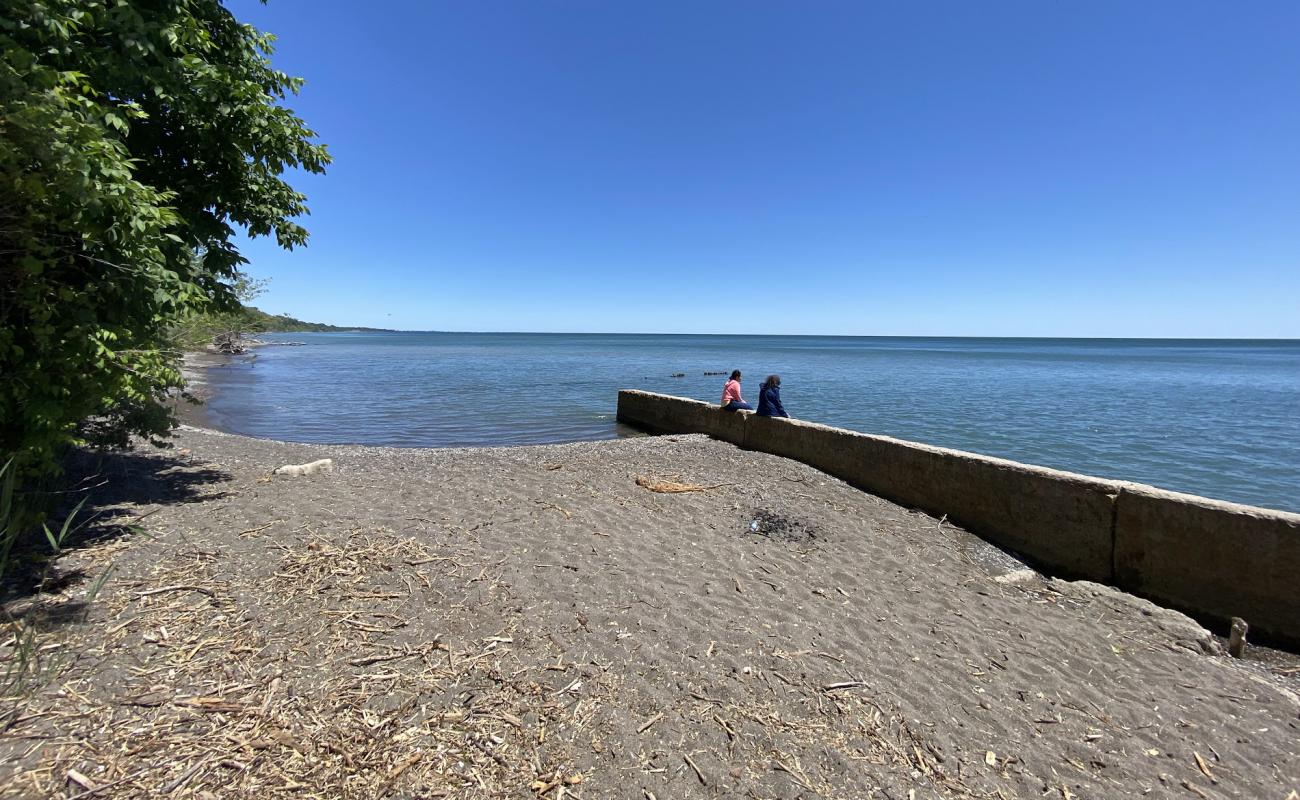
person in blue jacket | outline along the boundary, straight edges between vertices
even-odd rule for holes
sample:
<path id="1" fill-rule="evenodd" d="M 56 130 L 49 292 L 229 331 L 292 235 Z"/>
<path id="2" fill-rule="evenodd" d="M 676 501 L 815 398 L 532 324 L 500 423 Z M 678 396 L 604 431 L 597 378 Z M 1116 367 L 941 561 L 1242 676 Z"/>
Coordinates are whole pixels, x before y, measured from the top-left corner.
<path id="1" fill-rule="evenodd" d="M 778 417 L 789 418 L 788 414 L 783 407 L 780 398 L 780 386 L 781 380 L 779 375 L 769 375 L 760 387 L 758 407 L 756 412 L 758 416 Z"/>

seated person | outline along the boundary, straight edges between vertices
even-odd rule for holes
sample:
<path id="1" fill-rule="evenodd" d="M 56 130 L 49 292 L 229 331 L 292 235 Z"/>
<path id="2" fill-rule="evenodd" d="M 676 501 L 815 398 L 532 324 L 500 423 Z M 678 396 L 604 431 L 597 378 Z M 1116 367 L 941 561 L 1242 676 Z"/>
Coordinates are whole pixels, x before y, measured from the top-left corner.
<path id="1" fill-rule="evenodd" d="M 761 385 L 757 412 L 758 416 L 789 418 L 788 414 L 783 407 L 780 398 L 780 386 L 781 380 L 779 375 L 769 375 Z"/>
<path id="2" fill-rule="evenodd" d="M 725 385 L 721 401 L 722 410 L 732 411 L 741 410 L 752 410 L 753 407 L 744 401 L 741 395 L 740 381 L 742 374 L 740 370 L 734 370 Z"/>

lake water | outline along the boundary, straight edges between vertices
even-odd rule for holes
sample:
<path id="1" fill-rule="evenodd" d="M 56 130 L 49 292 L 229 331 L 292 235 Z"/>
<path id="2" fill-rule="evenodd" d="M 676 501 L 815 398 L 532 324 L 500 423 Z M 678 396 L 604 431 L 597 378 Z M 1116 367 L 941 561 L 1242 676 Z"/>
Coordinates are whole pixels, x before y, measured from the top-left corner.
<path id="1" fill-rule="evenodd" d="M 1300 341 L 1121 340 L 645 335 L 407 333 L 299 333 L 268 337 L 304 346 L 270 346 L 208 374 L 215 393 L 207 410 L 211 423 L 230 432 L 292 441 L 428 447 L 529 444 L 612 438 L 629 433 L 614 420 L 617 389 L 635 388 L 718 402 L 725 377 L 702 373 L 742 369 L 745 399 L 756 403 L 759 382 L 770 372 L 782 375 L 782 399 L 791 415 L 826 424 L 1273 508 L 1300 511 Z"/>

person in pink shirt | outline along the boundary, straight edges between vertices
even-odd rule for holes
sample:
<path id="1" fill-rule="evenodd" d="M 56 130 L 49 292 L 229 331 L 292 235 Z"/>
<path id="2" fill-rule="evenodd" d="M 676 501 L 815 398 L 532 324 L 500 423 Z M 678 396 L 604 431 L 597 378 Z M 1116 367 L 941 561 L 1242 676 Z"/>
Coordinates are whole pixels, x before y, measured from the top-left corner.
<path id="1" fill-rule="evenodd" d="M 746 410 L 752 410 L 752 406 L 742 399 L 740 382 L 742 375 L 741 370 L 734 370 L 724 387 L 721 402 L 722 409 L 727 411 Z"/>

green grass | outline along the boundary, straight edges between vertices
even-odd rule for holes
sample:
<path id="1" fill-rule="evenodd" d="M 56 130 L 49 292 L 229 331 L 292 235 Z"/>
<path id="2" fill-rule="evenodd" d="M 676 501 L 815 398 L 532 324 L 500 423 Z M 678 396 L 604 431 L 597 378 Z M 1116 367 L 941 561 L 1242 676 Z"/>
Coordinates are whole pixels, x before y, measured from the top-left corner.
<path id="1" fill-rule="evenodd" d="M 0 660 L 0 696 L 9 707 L 0 711 L 0 727 L 13 718 L 34 692 L 60 675 L 71 662 L 58 643 L 45 643 L 40 626 L 29 619 L 15 618 L 6 607 L 0 610 L 0 621 L 9 641 L 5 643 L 9 649 Z M 17 473 L 12 458 L 0 466 L 0 598 L 8 595 L 7 580 L 14 561 L 14 546 L 21 539 L 36 533 L 29 521 L 35 518 L 23 508 L 16 496 Z M 86 523 L 77 524 L 76 520 L 86 502 L 84 498 L 68 515 L 57 531 L 42 523 L 40 528 L 51 551 L 47 557 L 35 556 L 24 546 L 19 548 L 23 559 L 36 557 L 44 563 L 37 591 L 38 595 L 44 591 L 53 562 L 63 551 L 71 535 Z M 91 583 L 84 599 L 84 611 L 80 619 L 84 622 L 94 600 L 105 584 L 112 570 L 111 565 Z"/>

